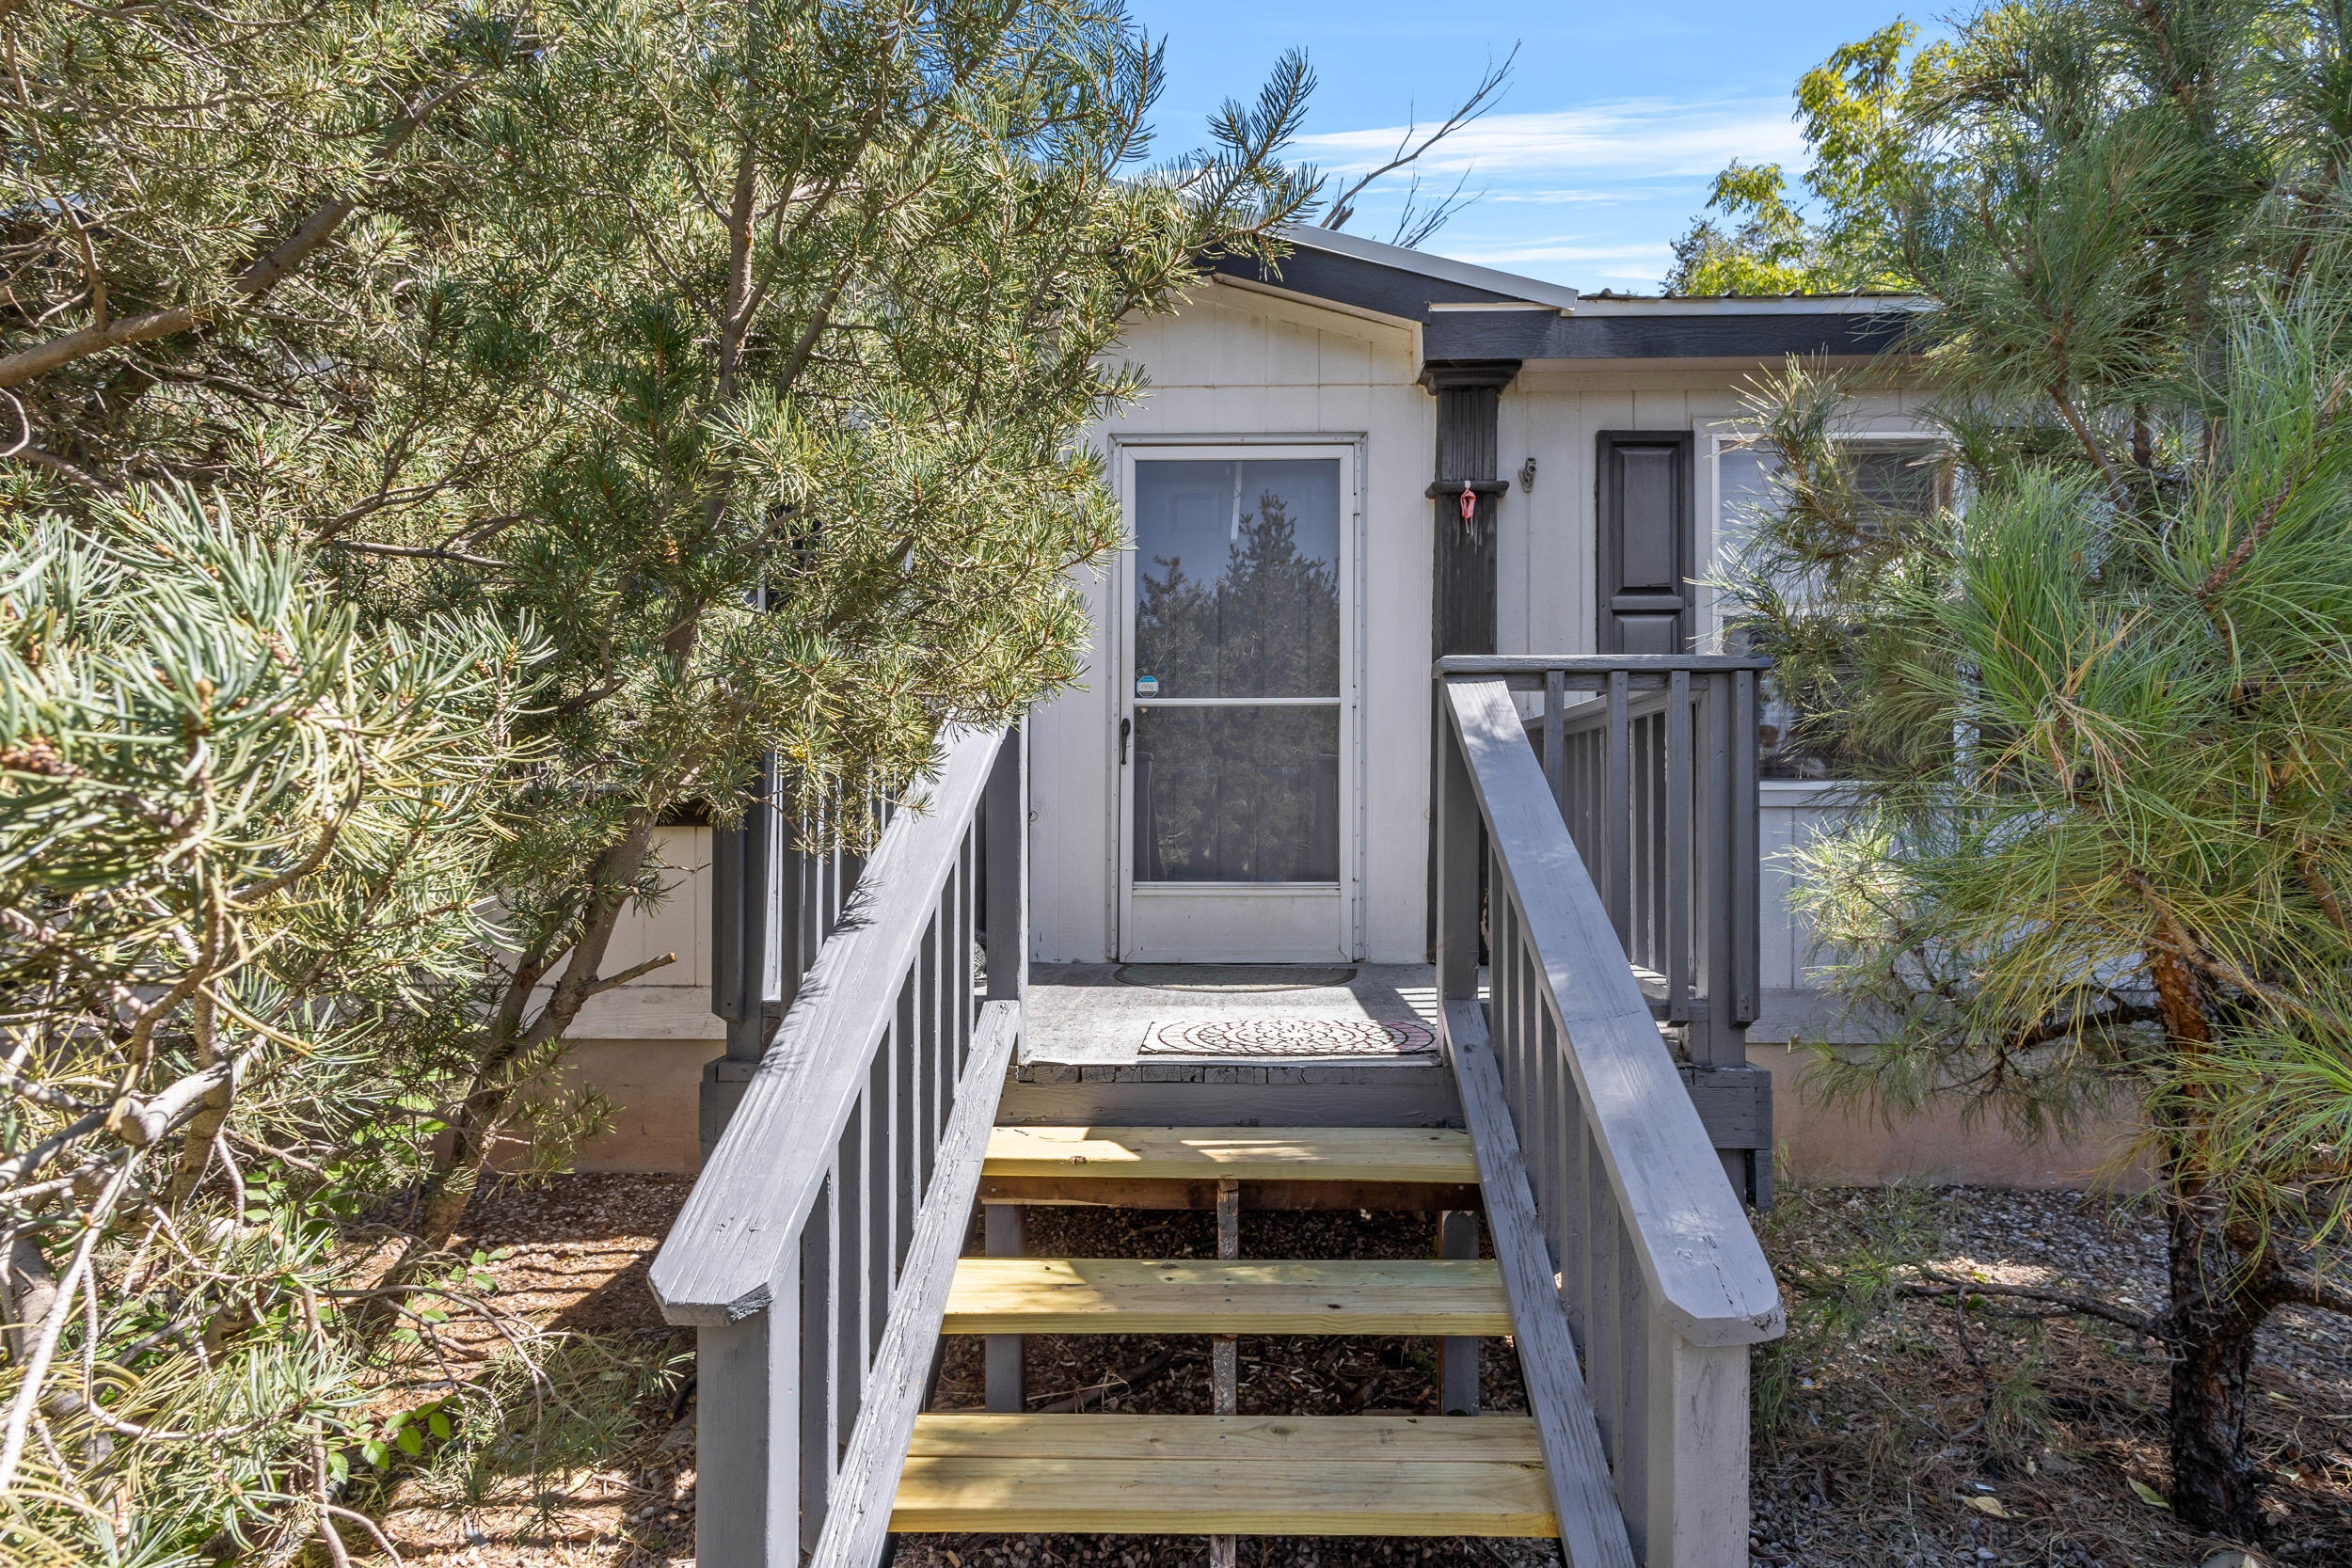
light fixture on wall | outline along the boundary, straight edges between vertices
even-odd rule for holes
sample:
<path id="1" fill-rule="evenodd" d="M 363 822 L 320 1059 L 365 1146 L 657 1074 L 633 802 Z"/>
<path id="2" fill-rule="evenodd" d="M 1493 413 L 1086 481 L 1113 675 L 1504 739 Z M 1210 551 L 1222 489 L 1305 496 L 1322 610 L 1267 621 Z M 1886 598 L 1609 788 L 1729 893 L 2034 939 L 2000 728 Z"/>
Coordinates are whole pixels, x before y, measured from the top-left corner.
<path id="1" fill-rule="evenodd" d="M 1518 471 L 1518 482 L 1523 492 L 1532 492 L 1537 470 L 1536 459 L 1531 454 L 1525 461 Z"/>

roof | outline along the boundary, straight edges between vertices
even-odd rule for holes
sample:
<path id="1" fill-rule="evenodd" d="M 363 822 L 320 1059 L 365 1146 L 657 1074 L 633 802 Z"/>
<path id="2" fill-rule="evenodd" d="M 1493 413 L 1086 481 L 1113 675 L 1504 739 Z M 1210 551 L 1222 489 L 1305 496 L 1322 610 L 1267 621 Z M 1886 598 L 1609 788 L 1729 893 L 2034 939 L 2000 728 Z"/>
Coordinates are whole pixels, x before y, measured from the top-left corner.
<path id="1" fill-rule="evenodd" d="M 1789 353 L 1873 356 L 1897 342 L 1908 319 L 1928 304 L 1916 296 L 1872 293 L 1755 296 L 1640 297 L 1605 293 L 1588 295 L 1565 286 L 1327 230 L 1298 226 L 1283 231 L 1292 251 L 1277 263 L 1230 256 L 1216 260 L 1214 270 L 1229 281 L 1365 310 L 1421 325 L 1426 361 L 1579 359 L 1776 358 Z"/>

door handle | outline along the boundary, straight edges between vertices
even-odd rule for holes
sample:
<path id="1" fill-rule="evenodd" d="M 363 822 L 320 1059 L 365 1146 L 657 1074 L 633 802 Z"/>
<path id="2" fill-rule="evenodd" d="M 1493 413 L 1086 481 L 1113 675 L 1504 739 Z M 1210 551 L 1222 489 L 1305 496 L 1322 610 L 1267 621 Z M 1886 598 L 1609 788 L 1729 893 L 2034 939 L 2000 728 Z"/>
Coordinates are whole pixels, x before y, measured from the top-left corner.
<path id="1" fill-rule="evenodd" d="M 1121 718 L 1120 724 L 1120 738 L 1119 764 L 1123 767 L 1127 764 L 1129 740 L 1132 729 L 1132 718 Z"/>

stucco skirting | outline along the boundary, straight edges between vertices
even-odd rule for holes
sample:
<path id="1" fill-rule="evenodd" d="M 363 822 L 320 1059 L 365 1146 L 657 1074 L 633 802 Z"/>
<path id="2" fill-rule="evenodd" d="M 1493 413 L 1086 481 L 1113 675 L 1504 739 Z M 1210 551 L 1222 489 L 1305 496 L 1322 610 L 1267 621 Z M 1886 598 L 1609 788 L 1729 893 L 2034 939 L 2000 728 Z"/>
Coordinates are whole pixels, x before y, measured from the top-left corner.
<path id="1" fill-rule="evenodd" d="M 2131 1134 L 2121 1120 L 2075 1145 L 2025 1146 L 1993 1123 L 1965 1128 L 1955 1111 L 1886 1122 L 1873 1107 L 1834 1108 L 1817 1103 L 1804 1085 L 1811 1062 L 1800 1047 L 1752 1043 L 1749 1061 L 1772 1073 L 1775 1130 L 1783 1170 L 1800 1183 L 1877 1185 L 1903 1181 L 2045 1188 L 2140 1184 L 2135 1173 L 2114 1167 Z M 1456 1113 L 1431 1069 L 1401 1066 L 1307 1069 L 1286 1064 L 1155 1064 L 1120 1071 L 1104 1069 L 1097 1084 L 1009 1084 L 1005 1120 L 1109 1120 L 1198 1124 L 1205 1119 L 1284 1121 L 1451 1120 Z M 697 1103 L 703 1065 L 723 1053 L 721 1040 L 608 1039 L 579 1041 L 565 1068 L 568 1084 L 599 1087 L 614 1103 L 616 1125 L 580 1149 L 577 1169 L 612 1172 L 691 1172 L 697 1168 Z"/>

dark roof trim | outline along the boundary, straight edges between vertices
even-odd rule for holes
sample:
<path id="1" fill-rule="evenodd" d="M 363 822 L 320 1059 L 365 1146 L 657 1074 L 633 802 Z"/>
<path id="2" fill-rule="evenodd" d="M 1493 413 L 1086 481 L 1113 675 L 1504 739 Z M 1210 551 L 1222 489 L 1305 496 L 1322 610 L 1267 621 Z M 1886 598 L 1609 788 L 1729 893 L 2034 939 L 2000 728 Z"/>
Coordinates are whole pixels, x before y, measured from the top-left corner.
<path id="1" fill-rule="evenodd" d="M 1513 312 L 1445 311 L 1429 316 L 1423 330 L 1423 356 L 1430 360 L 1513 358 L 1533 360 L 1720 358 L 1778 358 L 1788 355 L 1872 356 L 1896 344 L 1916 312 L 1902 309 L 1841 313 L 1563 316 Z"/>
<path id="2" fill-rule="evenodd" d="M 1646 302 L 1593 300 L 1591 311 L 1580 309 L 1574 292 L 1552 284 L 1323 230 L 1301 230 L 1286 235 L 1294 248 L 1277 263 L 1226 255 L 1214 261 L 1214 272 L 1236 281 L 1421 325 L 1426 361 L 1728 358 L 1778 358 L 1792 353 L 1852 356 L 1874 356 L 1895 344 L 1917 309 L 1916 300 L 1859 296 L 1792 310 L 1790 299 L 1756 299 L 1749 309 L 1737 300 Z"/>
<path id="3" fill-rule="evenodd" d="M 1416 322 L 1428 319 L 1427 306 L 1433 303 L 1504 305 L 1520 302 L 1520 295 L 1446 279 L 1301 244 L 1278 262 L 1264 263 L 1249 258 L 1220 256 L 1214 264 L 1215 272 L 1238 280 Z"/>

